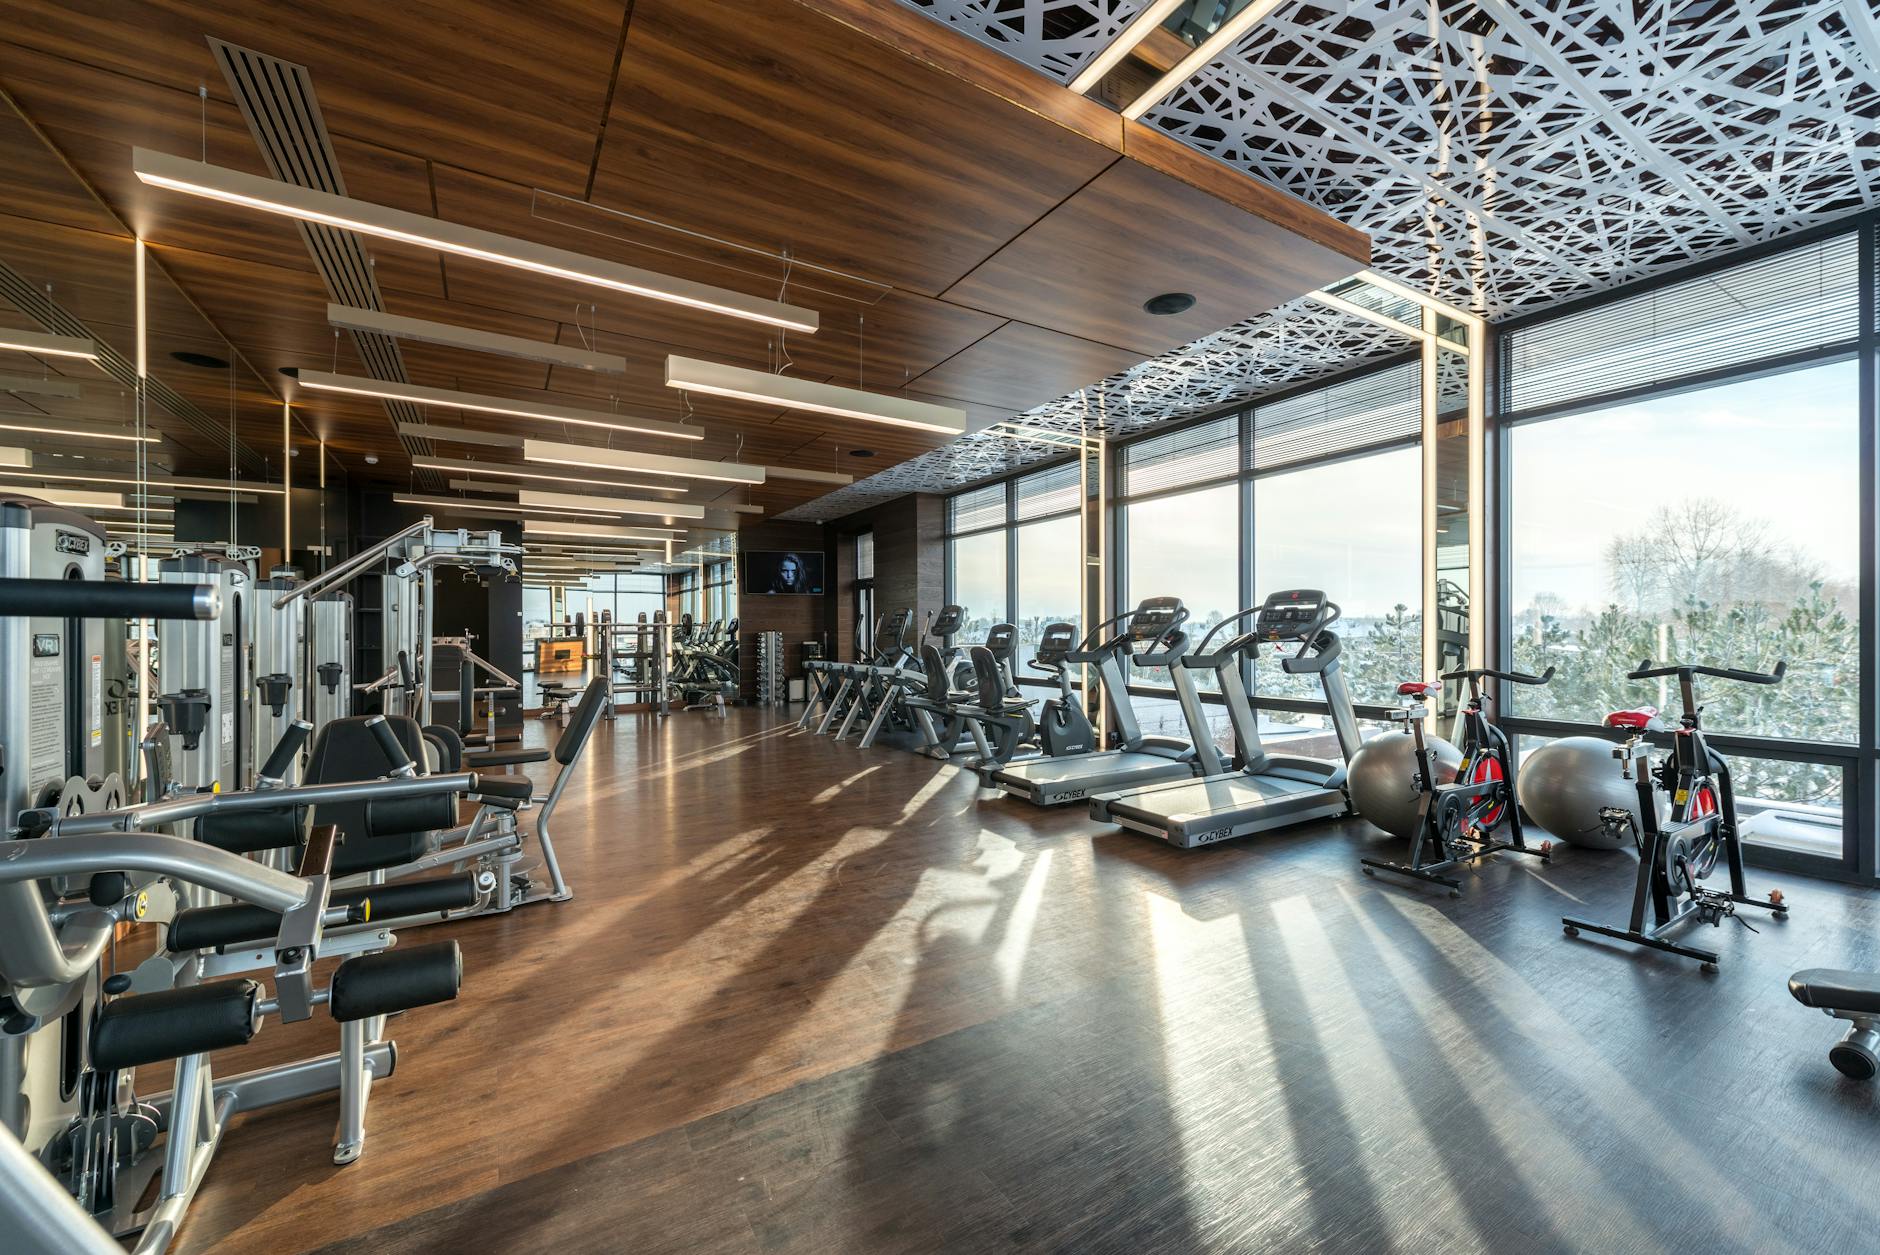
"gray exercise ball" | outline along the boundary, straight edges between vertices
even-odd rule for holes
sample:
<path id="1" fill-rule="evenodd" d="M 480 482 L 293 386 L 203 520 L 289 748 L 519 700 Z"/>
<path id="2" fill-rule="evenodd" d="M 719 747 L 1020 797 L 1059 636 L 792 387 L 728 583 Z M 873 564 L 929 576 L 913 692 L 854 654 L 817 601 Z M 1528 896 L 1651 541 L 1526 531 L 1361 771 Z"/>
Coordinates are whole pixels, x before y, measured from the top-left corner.
<path id="1" fill-rule="evenodd" d="M 1628 832 L 1612 833 L 1599 822 L 1601 808 L 1625 807 L 1637 822 L 1641 821 L 1636 781 L 1623 779 L 1620 762 L 1612 757 L 1614 744 L 1598 737 L 1578 736 L 1554 740 L 1533 751 L 1518 764 L 1517 797 L 1526 815 L 1553 838 L 1575 846 L 1609 850 L 1631 845 Z"/>
<path id="2" fill-rule="evenodd" d="M 1419 796 L 1416 784 L 1415 740 L 1408 732 L 1385 732 L 1368 739 L 1349 762 L 1348 785 L 1351 802 L 1360 815 L 1382 829 L 1406 840 L 1414 834 L 1418 818 Z M 1435 779 L 1438 785 L 1454 782 L 1462 758 L 1457 747 L 1440 738 L 1428 738 L 1425 743 L 1436 752 Z"/>

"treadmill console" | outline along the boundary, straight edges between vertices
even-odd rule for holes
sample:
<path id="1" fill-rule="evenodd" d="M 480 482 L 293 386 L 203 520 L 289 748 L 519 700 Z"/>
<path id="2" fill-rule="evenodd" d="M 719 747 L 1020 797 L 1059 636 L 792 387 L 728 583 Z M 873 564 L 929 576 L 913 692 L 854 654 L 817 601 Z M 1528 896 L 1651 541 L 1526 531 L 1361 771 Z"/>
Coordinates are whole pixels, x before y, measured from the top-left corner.
<path id="1" fill-rule="evenodd" d="M 1263 641 L 1288 641 L 1309 640 L 1323 624 L 1328 613 L 1328 603 L 1324 592 L 1315 590 L 1289 590 L 1270 594 L 1259 609 L 1253 633 Z"/>
<path id="2" fill-rule="evenodd" d="M 957 605 L 947 605 L 940 608 L 933 618 L 928 629 L 928 634 L 935 637 L 945 637 L 955 635 L 960 631 L 964 621 L 966 612 L 964 607 Z"/>
<path id="3" fill-rule="evenodd" d="M 1186 618 L 1187 613 L 1181 599 L 1174 597 L 1159 597 L 1144 599 L 1131 615 L 1126 628 L 1126 637 L 1133 642 L 1152 642 Z"/>

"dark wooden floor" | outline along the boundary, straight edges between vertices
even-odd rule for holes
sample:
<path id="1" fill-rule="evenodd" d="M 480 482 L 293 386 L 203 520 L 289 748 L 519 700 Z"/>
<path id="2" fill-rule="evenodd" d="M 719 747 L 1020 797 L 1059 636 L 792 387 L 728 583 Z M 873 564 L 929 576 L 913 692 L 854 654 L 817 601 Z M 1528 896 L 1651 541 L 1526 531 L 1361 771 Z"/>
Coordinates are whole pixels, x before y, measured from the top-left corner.
<path id="1" fill-rule="evenodd" d="M 563 808 L 562 851 L 576 900 L 412 936 L 458 935 L 468 961 L 464 997 L 398 1022 L 399 1071 L 374 1092 L 367 1156 L 342 1171 L 329 1163 L 330 1099 L 245 1117 L 230 1134 L 180 1244 L 185 1251 L 335 1252 L 1464 1251 L 1869 1251 L 1879 1224 L 1880 1101 L 1827 1066 L 1835 1025 L 1787 997 L 1787 973 L 1810 964 L 1880 967 L 1875 895 L 1813 881 L 1758 875 L 1796 902 L 1790 922 L 1707 934 L 1724 949 L 1724 971 L 1562 938 L 1563 909 L 1617 917 L 1629 890 L 1632 856 L 1569 852 L 1550 868 L 1508 863 L 1483 870 L 1460 902 L 1360 877 L 1357 856 L 1388 841 L 1357 821 L 1187 853 L 977 792 L 970 775 L 902 753 L 830 744 L 753 710 L 722 721 L 696 716 L 603 725 Z M 331 1024 L 269 1027 L 234 1067 L 330 1047 Z"/>

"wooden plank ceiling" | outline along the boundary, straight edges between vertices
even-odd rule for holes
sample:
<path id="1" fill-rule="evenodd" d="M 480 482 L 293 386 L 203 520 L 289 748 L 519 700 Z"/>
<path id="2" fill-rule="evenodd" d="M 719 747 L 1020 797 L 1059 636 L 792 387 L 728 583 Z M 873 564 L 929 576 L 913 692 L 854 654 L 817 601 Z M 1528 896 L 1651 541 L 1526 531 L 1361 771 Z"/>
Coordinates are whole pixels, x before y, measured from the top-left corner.
<path id="1" fill-rule="evenodd" d="M 348 195 L 818 309 L 821 332 L 780 338 L 755 325 L 374 240 L 367 243 L 388 312 L 621 354 L 627 373 L 605 375 L 408 342 L 400 347 L 413 383 L 675 420 L 688 402 L 661 382 L 669 351 L 958 404 L 983 426 L 1356 270 L 1369 256 L 1363 235 L 1141 129 L 898 5 L 861 0 L 742 0 L 738 3 L 458 0 L 445 9 L 339 0 L 326 4 L 16 2 L 0 38 L 0 84 L 24 118 L 0 117 L 0 168 L 14 191 L 0 207 L 0 255 L 117 345 L 130 348 L 128 229 L 144 236 L 167 277 L 156 284 L 152 363 L 163 380 L 216 416 L 233 415 L 240 444 L 278 464 L 284 371 L 302 367 L 365 374 L 350 340 L 326 323 L 327 290 L 294 223 L 146 187 L 131 175 L 130 148 L 141 145 L 262 175 L 269 173 L 210 51 L 211 36 L 308 67 Z M 937 446 L 940 436 L 699 397 L 691 413 L 709 434 L 700 445 L 643 439 L 647 450 L 863 475 Z M 302 437 L 320 436 L 354 482 L 411 483 L 412 471 L 383 405 L 296 394 Z M 827 489 L 776 478 L 760 488 L 699 487 L 685 499 L 788 509 Z M 590 441 L 537 423 L 432 410 L 431 422 Z M 225 470 L 226 452 L 178 430 L 178 471 Z M 1171 319 L 1144 315 L 1142 301 L 1169 290 L 1195 293 L 1194 309 Z M 197 345 L 237 367 L 193 375 L 168 355 Z M 503 459 L 505 450 L 439 445 L 440 456 Z"/>

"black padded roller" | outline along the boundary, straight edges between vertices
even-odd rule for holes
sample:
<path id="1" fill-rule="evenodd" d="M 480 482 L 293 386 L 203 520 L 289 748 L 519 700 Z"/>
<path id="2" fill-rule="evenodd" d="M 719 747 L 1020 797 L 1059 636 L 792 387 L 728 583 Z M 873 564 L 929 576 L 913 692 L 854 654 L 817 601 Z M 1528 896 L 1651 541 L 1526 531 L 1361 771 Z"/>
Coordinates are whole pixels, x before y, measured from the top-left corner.
<path id="1" fill-rule="evenodd" d="M 284 779 L 294 760 L 311 736 L 313 729 L 312 723 L 304 720 L 294 720 L 288 727 L 258 773 L 261 778 L 277 780 Z"/>
<path id="2" fill-rule="evenodd" d="M 457 823 L 457 795 L 452 792 L 367 801 L 364 812 L 366 834 L 370 839 L 453 828 Z"/>
<path id="3" fill-rule="evenodd" d="M 364 955 L 346 961 L 335 971 L 331 985 L 330 1010 L 335 1020 L 345 1022 L 454 1000 L 461 985 L 462 967 L 460 947 L 454 940 Z"/>
<path id="4" fill-rule="evenodd" d="M 335 853 L 331 874 L 338 879 L 363 872 L 393 869 L 421 858 L 430 852 L 428 833 L 414 832 L 386 837 L 349 837 L 343 840 Z"/>
<path id="5" fill-rule="evenodd" d="M 251 979 L 223 981 L 115 999 L 101 1011 L 94 1030 L 91 1050 L 94 1067 L 100 1070 L 120 1070 L 176 1059 L 187 1055 L 244 1045 L 253 1038 L 259 1023 L 258 1006 L 262 987 Z"/>
<path id="6" fill-rule="evenodd" d="M 521 801 L 527 801 L 532 798 L 535 786 L 533 781 L 526 777 L 518 775 L 495 775 L 479 773 L 477 781 L 477 793 L 480 798 L 487 799 L 503 798 Z"/>
<path id="7" fill-rule="evenodd" d="M 375 923 L 467 909 L 477 904 L 480 897 L 473 875 L 455 875 L 389 885 L 345 890 L 330 894 L 330 908 L 363 908 L 363 922 Z M 167 942 L 170 951 L 212 950 L 232 946 L 272 943 L 278 933 L 280 916 L 261 907 L 234 904 L 181 911 L 170 924 Z"/>
<path id="8" fill-rule="evenodd" d="M 365 725 L 383 753 L 391 771 L 395 772 L 411 766 L 411 761 L 395 732 L 382 715 L 368 717 Z"/>
<path id="9" fill-rule="evenodd" d="M 196 821 L 196 837 L 205 843 L 232 853 L 245 854 L 298 846 L 303 840 L 304 808 L 287 807 L 273 811 L 253 811 L 204 815 Z"/>

